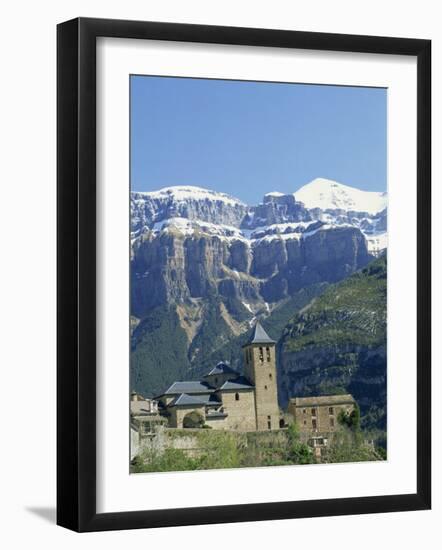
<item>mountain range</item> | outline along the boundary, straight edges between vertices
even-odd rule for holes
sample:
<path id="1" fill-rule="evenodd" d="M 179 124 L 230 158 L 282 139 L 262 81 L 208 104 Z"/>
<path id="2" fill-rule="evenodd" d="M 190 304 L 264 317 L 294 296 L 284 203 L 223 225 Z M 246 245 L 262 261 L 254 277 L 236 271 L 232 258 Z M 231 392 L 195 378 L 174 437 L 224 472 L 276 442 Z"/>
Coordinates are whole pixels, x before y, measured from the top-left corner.
<path id="1" fill-rule="evenodd" d="M 239 200 L 226 194 L 192 186 L 175 186 L 152 192 L 131 192 L 131 231 L 133 243 L 145 233 L 151 231 L 156 232 L 170 228 L 188 233 L 194 230 L 219 236 L 231 237 L 253 242 L 266 236 L 283 235 L 285 239 L 295 238 L 309 226 L 309 222 L 320 221 L 323 226 L 322 230 L 338 226 L 351 226 L 360 229 L 366 239 L 369 252 L 376 255 L 386 248 L 387 212 L 387 193 L 364 191 L 323 178 L 317 178 L 299 189 L 295 194 L 285 194 L 278 192 L 270 192 L 265 195 L 261 204 L 249 206 Z"/>
<path id="2" fill-rule="evenodd" d="M 387 194 L 364 191 L 329 180 L 319 178 L 302 187 L 292 195 L 274 191 L 266 194 L 260 204 L 250 205 L 223 193 L 192 186 L 174 186 L 156 191 L 131 193 L 131 325 L 132 333 L 131 378 L 133 388 L 148 396 L 154 395 L 173 379 L 197 377 L 216 360 L 230 360 L 234 367 L 241 367 L 241 343 L 257 318 L 264 320 L 271 336 L 279 341 L 290 319 L 329 287 L 344 280 L 384 253 L 387 245 Z"/>

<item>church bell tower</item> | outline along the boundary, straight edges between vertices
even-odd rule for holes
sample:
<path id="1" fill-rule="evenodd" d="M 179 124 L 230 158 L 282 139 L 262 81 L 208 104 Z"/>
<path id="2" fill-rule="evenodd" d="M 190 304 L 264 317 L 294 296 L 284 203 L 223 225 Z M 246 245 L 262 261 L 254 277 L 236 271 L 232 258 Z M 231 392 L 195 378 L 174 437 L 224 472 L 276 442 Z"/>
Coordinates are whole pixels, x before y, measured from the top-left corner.
<path id="1" fill-rule="evenodd" d="M 255 386 L 255 403 L 256 427 L 258 431 L 279 429 L 279 422 L 280 418 L 278 402 L 276 370 L 275 343 L 267 334 L 259 322 L 257 322 L 254 328 L 250 339 L 243 347 L 244 353 L 245 377 Z"/>

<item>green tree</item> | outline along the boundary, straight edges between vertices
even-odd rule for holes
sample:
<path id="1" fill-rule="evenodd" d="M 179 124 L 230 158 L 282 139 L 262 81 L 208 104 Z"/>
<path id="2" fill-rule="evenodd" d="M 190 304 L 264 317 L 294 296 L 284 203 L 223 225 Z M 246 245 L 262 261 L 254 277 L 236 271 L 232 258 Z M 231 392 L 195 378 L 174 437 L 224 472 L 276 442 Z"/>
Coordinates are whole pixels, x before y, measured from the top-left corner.
<path id="1" fill-rule="evenodd" d="M 338 416 L 338 422 L 342 425 L 347 427 L 351 429 L 353 433 L 357 433 L 361 431 L 360 416 L 360 411 L 359 407 L 356 403 L 353 410 L 349 414 L 346 410 L 341 410 Z"/>
<path id="2" fill-rule="evenodd" d="M 288 443 L 289 443 L 288 456 L 289 461 L 295 464 L 310 464 L 315 462 L 312 451 L 309 446 L 301 442 L 299 432 L 297 425 L 294 423 L 288 427 L 287 431 Z"/>
<path id="3" fill-rule="evenodd" d="M 383 459 L 372 446 L 360 441 L 351 430 L 347 430 L 335 435 L 334 439 L 323 455 L 323 461 L 327 463 L 358 462 L 379 460 Z"/>
<path id="4" fill-rule="evenodd" d="M 355 432 L 360 430 L 360 410 L 358 405 L 356 404 L 353 410 L 350 414 L 350 425 L 351 429 Z"/>

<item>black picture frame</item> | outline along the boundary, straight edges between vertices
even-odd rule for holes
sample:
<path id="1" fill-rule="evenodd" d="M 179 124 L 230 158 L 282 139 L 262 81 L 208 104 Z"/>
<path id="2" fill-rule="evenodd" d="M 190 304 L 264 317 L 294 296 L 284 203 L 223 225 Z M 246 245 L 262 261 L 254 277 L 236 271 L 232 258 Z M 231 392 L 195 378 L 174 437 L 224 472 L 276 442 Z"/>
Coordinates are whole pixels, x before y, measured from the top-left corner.
<path id="1" fill-rule="evenodd" d="M 57 318 L 58 328 L 57 347 L 57 524 L 79 532 L 249 521 L 417 510 L 429 509 L 431 505 L 431 351 L 430 308 L 431 144 L 431 41 L 418 39 L 345 35 L 277 30 L 82 18 L 58 24 L 57 33 L 58 58 L 57 63 L 57 149 L 58 211 Z M 354 498 L 250 504 L 109 513 L 96 512 L 96 270 L 96 47 L 96 37 L 109 37 L 237 45 L 295 48 L 331 51 L 405 55 L 417 58 L 417 300 L 417 493 Z"/>

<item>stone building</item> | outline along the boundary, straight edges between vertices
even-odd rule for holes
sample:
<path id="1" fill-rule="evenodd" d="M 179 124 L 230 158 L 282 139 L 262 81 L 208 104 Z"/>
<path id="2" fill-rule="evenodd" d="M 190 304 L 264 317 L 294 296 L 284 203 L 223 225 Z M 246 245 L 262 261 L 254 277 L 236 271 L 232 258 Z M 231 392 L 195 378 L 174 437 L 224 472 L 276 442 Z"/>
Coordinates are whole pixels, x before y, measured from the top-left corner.
<path id="1" fill-rule="evenodd" d="M 159 414 L 158 407 L 158 401 L 151 399 L 144 398 L 143 396 L 135 392 L 131 393 L 130 410 L 131 426 L 141 437 L 146 436 L 153 435 L 157 426 L 163 425 L 168 422 Z"/>
<path id="2" fill-rule="evenodd" d="M 280 425 L 280 415 L 278 403 L 275 348 L 275 342 L 266 333 L 258 321 L 255 327 L 254 333 L 249 341 L 243 348 L 244 354 L 245 376 L 254 385 L 256 425 L 258 430 L 275 429 L 279 429 Z"/>
<path id="3" fill-rule="evenodd" d="M 355 401 L 351 394 L 344 394 L 342 395 L 316 396 L 291 398 L 288 407 L 288 412 L 292 414 L 301 433 L 313 434 L 328 433 L 332 433 L 339 428 L 338 420 L 339 414 L 343 411 L 347 414 L 351 413 L 355 407 Z"/>
<path id="4" fill-rule="evenodd" d="M 275 343 L 266 333 L 258 321 L 254 328 L 252 336 L 243 348 L 245 366 L 243 375 L 234 370 L 226 362 L 220 362 L 199 381 L 187 381 L 175 382 L 162 394 L 156 398 L 160 404 L 162 414 L 168 417 L 169 426 L 176 428 L 195 428 L 207 426 L 216 429 L 224 429 L 242 431 L 272 430 L 280 428 L 280 414 L 278 405 L 275 352 Z"/>

